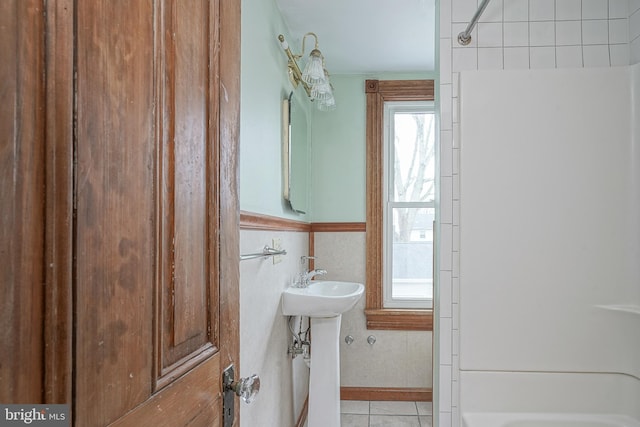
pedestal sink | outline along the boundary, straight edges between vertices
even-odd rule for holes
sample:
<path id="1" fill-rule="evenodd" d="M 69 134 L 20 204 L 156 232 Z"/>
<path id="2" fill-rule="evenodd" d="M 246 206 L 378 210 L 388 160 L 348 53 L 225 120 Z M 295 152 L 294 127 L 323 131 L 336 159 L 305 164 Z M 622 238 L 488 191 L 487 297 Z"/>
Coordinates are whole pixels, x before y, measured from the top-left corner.
<path id="1" fill-rule="evenodd" d="M 340 427 L 340 377 L 339 338 L 341 319 L 341 315 L 355 306 L 364 293 L 364 286 L 359 283 L 334 281 L 312 281 L 307 288 L 288 287 L 282 294 L 282 311 L 284 315 L 291 316 L 303 315 L 311 317 L 312 345 L 309 387 L 309 407 L 307 421 L 307 427 Z"/>

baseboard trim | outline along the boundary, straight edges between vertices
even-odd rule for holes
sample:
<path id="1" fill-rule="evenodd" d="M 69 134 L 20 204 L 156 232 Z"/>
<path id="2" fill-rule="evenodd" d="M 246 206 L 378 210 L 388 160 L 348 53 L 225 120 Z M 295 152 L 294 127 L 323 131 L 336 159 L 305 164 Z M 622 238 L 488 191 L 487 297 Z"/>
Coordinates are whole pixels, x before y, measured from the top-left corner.
<path id="1" fill-rule="evenodd" d="M 341 387 L 340 394 L 342 400 L 354 400 L 377 401 L 420 401 L 431 402 L 433 394 L 431 388 L 391 388 L 369 387 Z"/>
<path id="2" fill-rule="evenodd" d="M 309 396 L 307 395 L 300 413 L 296 422 L 295 427 L 303 427 L 307 419 L 308 413 L 308 406 Z"/>

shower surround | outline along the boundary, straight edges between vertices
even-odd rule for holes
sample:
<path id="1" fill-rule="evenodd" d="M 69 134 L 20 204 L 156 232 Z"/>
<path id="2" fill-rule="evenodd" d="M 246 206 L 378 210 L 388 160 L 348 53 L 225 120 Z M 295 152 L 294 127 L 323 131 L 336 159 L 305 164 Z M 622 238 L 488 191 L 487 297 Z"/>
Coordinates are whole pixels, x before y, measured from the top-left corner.
<path id="1" fill-rule="evenodd" d="M 460 294 L 460 232 L 461 228 L 460 213 L 462 200 L 459 183 L 463 172 L 460 162 L 460 100 L 459 79 L 461 72 L 469 70 L 595 68 L 624 66 L 640 63 L 640 0 L 492 0 L 472 33 L 473 41 L 469 46 L 459 46 L 456 40 L 458 33 L 465 28 L 478 6 L 478 0 L 442 0 L 439 4 L 440 63 L 439 98 L 441 114 L 440 123 L 440 203 L 441 207 L 439 285 L 436 296 L 438 304 L 434 333 L 438 351 L 434 351 L 434 422 L 440 427 L 456 427 L 460 426 Z M 631 114 L 637 127 L 640 122 L 640 112 L 636 103 Z M 636 171 L 635 182 L 639 179 Z"/>
<path id="2" fill-rule="evenodd" d="M 633 419 L 640 425 L 640 310 L 639 231 L 640 154 L 636 120 L 632 119 L 640 106 L 640 65 L 629 67 L 565 70 L 481 71 L 462 72 L 460 79 L 461 124 L 460 141 L 460 336 L 459 405 L 461 420 L 474 418 L 474 414 L 559 412 L 591 414 L 615 414 Z"/>

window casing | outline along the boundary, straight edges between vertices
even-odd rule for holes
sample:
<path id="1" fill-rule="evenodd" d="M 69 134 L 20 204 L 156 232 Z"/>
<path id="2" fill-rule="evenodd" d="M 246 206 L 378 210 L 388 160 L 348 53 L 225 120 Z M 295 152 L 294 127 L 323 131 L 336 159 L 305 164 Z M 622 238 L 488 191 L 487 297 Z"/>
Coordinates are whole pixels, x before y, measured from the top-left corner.
<path id="1" fill-rule="evenodd" d="M 367 80 L 365 84 L 366 100 L 367 185 L 366 256 L 366 305 L 365 312 L 368 329 L 399 330 L 433 330 L 433 310 L 426 308 L 393 308 L 384 306 L 384 250 L 383 246 L 384 230 L 384 210 L 385 188 L 383 184 L 384 166 L 384 102 L 434 101 L 434 80 Z"/>

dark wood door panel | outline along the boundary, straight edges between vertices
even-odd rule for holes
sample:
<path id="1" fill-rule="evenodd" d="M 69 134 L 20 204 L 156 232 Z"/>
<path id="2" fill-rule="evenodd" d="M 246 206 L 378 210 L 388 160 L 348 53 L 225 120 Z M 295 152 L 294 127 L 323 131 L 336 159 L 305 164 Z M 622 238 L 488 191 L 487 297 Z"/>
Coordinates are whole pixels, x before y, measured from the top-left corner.
<path id="1" fill-rule="evenodd" d="M 75 412 L 77 425 L 89 426 L 109 423 L 147 399 L 152 391 L 153 335 L 154 232 L 154 165 L 155 153 L 153 64 L 154 60 L 154 5 L 152 1 L 117 0 L 106 2 L 77 2 L 76 66 L 77 70 L 76 93 L 77 104 L 76 159 L 75 320 L 76 327 L 75 370 Z"/>
<path id="2" fill-rule="evenodd" d="M 216 355 L 195 368 L 189 375 L 182 377 L 166 388 L 162 393 L 158 393 L 128 414 L 112 424 L 111 427 L 149 426 L 158 427 L 172 427 L 181 426 L 208 427 L 221 425 L 221 414 L 216 410 L 221 404 L 221 396 L 216 386 L 221 383 L 220 372 L 220 356 Z"/>
<path id="3" fill-rule="evenodd" d="M 162 70 L 162 118 L 163 126 L 162 143 L 161 228 L 159 237 L 163 250 L 159 264 L 163 267 L 162 294 L 163 320 L 160 336 L 162 357 L 161 377 L 167 375 L 177 368 L 184 369 L 190 355 L 211 347 L 215 340 L 211 332 L 217 311 L 213 307 L 217 302 L 217 276 L 210 273 L 217 271 L 215 235 L 210 232 L 217 222 L 215 187 L 215 176 L 211 175 L 215 139 L 209 130 L 212 110 L 209 105 L 212 94 L 210 63 L 215 70 L 216 61 L 209 48 L 212 44 L 210 28 L 211 4 L 203 0 L 166 2 L 161 24 L 163 29 Z"/>
<path id="4" fill-rule="evenodd" d="M 43 332 L 41 326 L 43 321 L 44 269 L 44 223 L 45 201 L 44 183 L 45 159 L 45 94 L 42 76 L 44 68 L 44 46 L 43 42 L 44 18 L 41 1 L 29 0 L 3 0 L 0 4 L 0 98 L 0 199 L 0 339 L 2 346 L 0 353 L 0 402 L 30 403 L 42 401 L 43 349 Z"/>

